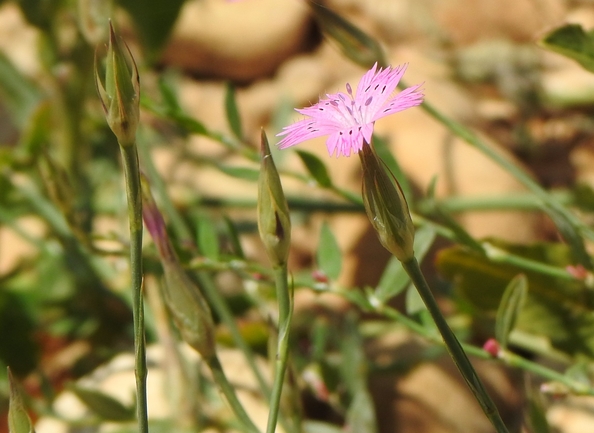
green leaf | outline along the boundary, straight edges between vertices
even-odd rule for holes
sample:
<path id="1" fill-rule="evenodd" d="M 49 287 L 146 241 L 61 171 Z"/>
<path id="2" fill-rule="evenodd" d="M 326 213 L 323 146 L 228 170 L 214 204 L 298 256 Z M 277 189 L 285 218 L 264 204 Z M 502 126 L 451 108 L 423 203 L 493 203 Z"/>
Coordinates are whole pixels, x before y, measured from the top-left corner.
<path id="1" fill-rule="evenodd" d="M 518 317 L 525 302 L 528 290 L 528 280 L 524 274 L 519 274 L 510 281 L 503 294 L 499 307 L 497 311 L 495 327 L 495 336 L 497 341 L 502 349 L 506 349 L 510 333 L 513 331 Z"/>
<path id="2" fill-rule="evenodd" d="M 592 260 L 586 249 L 584 242 L 584 238 L 581 236 L 579 228 L 574 225 L 565 215 L 553 208 L 547 208 L 547 214 L 554 222 L 562 236 L 571 249 L 574 261 L 576 261 L 584 266 L 587 270 L 594 270 Z"/>
<path id="3" fill-rule="evenodd" d="M 339 277 L 342 266 L 342 253 L 335 237 L 325 221 L 321 229 L 320 237 L 317 254 L 317 260 L 320 268 L 330 279 L 335 280 Z"/>
<path id="4" fill-rule="evenodd" d="M 544 403 L 542 394 L 531 389 L 528 393 L 527 398 L 528 401 L 527 414 L 526 418 L 531 431 L 534 433 L 551 433 L 552 430 L 548 423 L 546 415 L 546 408 Z"/>
<path id="5" fill-rule="evenodd" d="M 408 315 L 414 315 L 422 311 L 427 309 L 419 293 L 414 285 L 410 284 L 406 292 L 405 303 L 405 310 Z"/>
<path id="6" fill-rule="evenodd" d="M 343 53 L 350 59 L 362 66 L 369 68 L 377 61 L 382 65 L 386 63 L 381 45 L 374 39 L 344 18 L 326 6 L 314 1 L 306 2 L 311 8 L 314 16 L 325 36 L 336 42 Z"/>
<path id="7" fill-rule="evenodd" d="M 217 230 L 211 219 L 207 216 L 202 214 L 197 217 L 197 244 L 200 252 L 206 257 L 214 261 L 218 260 L 220 251 L 219 246 L 219 242 Z"/>
<path id="8" fill-rule="evenodd" d="M 226 229 L 232 249 L 233 253 L 237 258 L 241 259 L 245 259 L 245 254 L 241 245 L 238 231 L 233 221 L 228 217 L 224 215 L 224 221 Z"/>
<path id="9" fill-rule="evenodd" d="M 227 120 L 230 127 L 233 133 L 237 139 L 242 140 L 243 138 L 242 127 L 241 120 L 237 105 L 235 88 L 232 83 L 227 83 L 226 87 L 225 98 L 225 108 Z"/>
<path id="10" fill-rule="evenodd" d="M 102 419 L 110 421 L 129 421 L 134 419 L 135 415 L 135 408 L 124 406 L 121 402 L 106 394 L 98 390 L 92 389 L 76 384 L 70 384 L 66 387 L 73 392 L 89 409 Z"/>
<path id="11" fill-rule="evenodd" d="M 156 0 L 146 0 L 142 1 L 132 0 L 120 0 L 119 2 L 122 7 L 127 10 L 130 16 L 134 21 L 142 40 L 144 46 L 148 53 L 148 56 L 151 61 L 156 60 L 158 54 L 165 44 L 168 38 L 182 6 L 185 0 L 172 0 L 168 1 Z"/>
<path id="12" fill-rule="evenodd" d="M 11 372 L 8 368 L 8 374 L 10 389 L 8 421 L 8 425 L 10 433 L 34 433 L 35 430 L 23 403 L 21 395 L 18 388 L 18 385 Z"/>
<path id="13" fill-rule="evenodd" d="M 321 187 L 325 188 L 329 188 L 333 185 L 327 169 L 324 163 L 315 155 L 309 152 L 298 150 L 296 152 L 302 161 L 309 173 Z"/>
<path id="14" fill-rule="evenodd" d="M 482 329 L 492 326 L 505 289 L 510 280 L 520 273 L 525 273 L 530 288 L 524 307 L 520 312 L 515 327 L 520 331 L 547 339 L 553 347 L 572 356 L 582 355 L 594 357 L 594 314 L 589 306 L 594 304 L 594 295 L 582 281 L 554 277 L 508 263 L 494 262 L 477 253 L 459 246 L 441 250 L 438 255 L 436 263 L 443 276 L 454 283 L 458 297 L 464 301 L 466 306 L 473 308 L 474 319 Z M 540 243 L 528 246 L 511 244 L 493 240 L 489 241 L 498 248 L 524 258 L 561 268 L 574 263 L 570 249 L 564 244 Z"/>
<path id="15" fill-rule="evenodd" d="M 61 2 L 57 0 L 18 0 L 18 3 L 24 15 L 28 22 L 44 31 L 49 31 L 55 14 L 57 12 Z"/>
<path id="16" fill-rule="evenodd" d="M 346 319 L 345 328 L 342 332 L 340 340 L 341 356 L 340 371 L 342 379 L 342 383 L 346 386 L 351 401 L 347 411 L 346 420 L 347 430 L 354 432 L 369 433 L 375 433 L 377 429 L 375 411 L 373 401 L 369 393 L 367 385 L 368 380 L 367 373 L 367 365 L 365 355 L 362 346 L 363 342 L 357 327 L 356 318 L 352 315 L 348 315 Z"/>
<path id="17" fill-rule="evenodd" d="M 10 61 L 4 54 L 0 52 L 0 96 L 4 105 L 6 105 L 14 123 L 20 128 L 25 128 L 28 124 L 30 117 L 42 99 L 41 93 L 38 87 L 21 73 Z"/>
<path id="18" fill-rule="evenodd" d="M 410 279 L 399 261 L 394 257 L 390 259 L 376 289 L 375 296 L 382 304 L 400 293 L 410 283 Z M 422 226 L 415 234 L 414 248 L 416 257 L 419 262 L 424 258 L 435 238 L 435 231 L 429 226 Z"/>
<path id="19" fill-rule="evenodd" d="M 245 167 L 238 167 L 222 165 L 216 166 L 223 172 L 228 175 L 239 179 L 246 180 L 254 182 L 258 181 L 259 175 L 260 175 L 260 171 L 256 169 Z"/>
<path id="20" fill-rule="evenodd" d="M 542 46 L 552 51 L 559 53 L 576 61 L 582 66 L 590 72 L 594 72 L 594 34 L 592 31 L 586 32 L 579 24 L 568 24 L 552 31 L 545 36 L 540 42 Z"/>

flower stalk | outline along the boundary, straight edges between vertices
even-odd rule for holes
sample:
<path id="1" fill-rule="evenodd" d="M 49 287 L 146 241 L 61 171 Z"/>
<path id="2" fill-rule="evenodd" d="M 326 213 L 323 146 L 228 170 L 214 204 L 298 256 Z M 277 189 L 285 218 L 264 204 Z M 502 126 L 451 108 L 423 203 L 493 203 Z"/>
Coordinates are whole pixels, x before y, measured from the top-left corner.
<path id="1" fill-rule="evenodd" d="M 146 381 L 147 374 L 143 297 L 142 240 L 143 236 L 141 191 L 139 162 L 136 144 L 136 132 L 139 121 L 139 78 L 136 66 L 128 48 L 123 50 L 110 22 L 106 62 L 104 75 L 100 74 L 96 58 L 95 71 L 96 85 L 107 121 L 118 141 L 121 152 L 125 179 L 129 221 L 131 282 L 133 293 L 133 316 L 135 359 L 137 414 L 140 433 L 148 433 L 148 419 Z"/>
<path id="2" fill-rule="evenodd" d="M 396 180 L 376 154 L 369 144 L 359 153 L 363 170 L 363 183 L 362 187 L 363 199 L 367 214 L 383 246 L 389 251 L 401 262 L 403 267 L 410 277 L 436 325 L 451 356 L 467 384 L 498 433 L 506 433 L 507 430 L 492 400 L 486 391 L 481 381 L 456 337 L 445 320 L 429 287 L 423 275 L 413 251 L 414 227 L 406 200 Z"/>
<path id="3" fill-rule="evenodd" d="M 288 206 L 276 167 L 272 158 L 266 134 L 262 130 L 261 137 L 261 151 L 262 159 L 258 192 L 258 223 L 259 233 L 274 270 L 279 315 L 278 322 L 278 332 L 275 363 L 274 378 L 270 400 L 270 409 L 266 433 L 274 433 L 279 415 L 281 397 L 285 374 L 288 362 L 290 324 L 292 315 L 292 294 L 288 285 L 288 278 L 287 263 L 289 250 L 291 225 Z"/>

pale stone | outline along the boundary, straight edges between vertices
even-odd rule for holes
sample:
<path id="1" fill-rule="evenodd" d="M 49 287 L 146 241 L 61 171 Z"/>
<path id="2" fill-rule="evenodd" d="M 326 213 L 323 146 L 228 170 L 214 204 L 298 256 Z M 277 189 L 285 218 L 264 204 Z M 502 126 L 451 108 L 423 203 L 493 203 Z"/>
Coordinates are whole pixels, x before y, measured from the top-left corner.
<path id="1" fill-rule="evenodd" d="M 185 2 L 173 32 L 170 43 L 163 56 L 163 61 L 168 64 L 184 68 L 196 73 L 246 81 L 271 74 L 285 59 L 305 49 L 308 44 L 308 35 L 311 30 L 309 13 L 306 5 L 299 1 L 253 0 L 242 2 L 229 2 L 218 0 L 194 0 Z"/>

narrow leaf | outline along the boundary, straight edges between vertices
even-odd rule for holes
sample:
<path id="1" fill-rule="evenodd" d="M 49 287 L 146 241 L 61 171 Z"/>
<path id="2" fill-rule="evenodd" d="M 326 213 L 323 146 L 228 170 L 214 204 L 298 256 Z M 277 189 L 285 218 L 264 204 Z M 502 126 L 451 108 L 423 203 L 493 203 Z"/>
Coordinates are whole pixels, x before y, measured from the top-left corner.
<path id="1" fill-rule="evenodd" d="M 218 165 L 218 168 L 226 174 L 233 177 L 244 180 L 252 181 L 254 182 L 258 180 L 260 174 L 260 170 L 244 167 L 237 167 L 221 165 Z"/>
<path id="2" fill-rule="evenodd" d="M 239 234 L 235 224 L 229 217 L 225 216 L 224 219 L 226 229 L 232 249 L 233 253 L 237 258 L 241 259 L 245 259 L 245 254 L 241 245 L 240 239 L 239 238 Z"/>
<path id="3" fill-rule="evenodd" d="M 528 406 L 526 411 L 527 413 L 527 421 L 531 429 L 529 430 L 535 433 L 551 433 L 552 430 L 548 423 L 546 415 L 546 409 L 542 399 L 543 395 L 532 390 L 528 392 Z"/>
<path id="4" fill-rule="evenodd" d="M 528 280 L 524 274 L 519 274 L 511 280 L 505 290 L 498 309 L 496 317 L 495 332 L 496 339 L 503 350 L 507 347 L 509 336 L 515 325 L 518 317 L 526 299 L 528 288 Z"/>
<path id="5" fill-rule="evenodd" d="M 414 315 L 418 313 L 423 310 L 426 310 L 426 307 L 423 301 L 414 285 L 410 284 L 406 292 L 405 303 L 405 310 L 408 315 Z"/>
<path id="6" fill-rule="evenodd" d="M 568 24 L 552 31 L 543 38 L 540 42 L 542 46 L 552 51 L 559 53 L 576 61 L 583 67 L 589 71 L 594 73 L 594 35 L 591 31 L 587 32 L 578 24 Z"/>
<path id="7" fill-rule="evenodd" d="M 324 163 L 315 155 L 309 152 L 299 150 L 295 152 L 300 157 L 302 161 L 309 173 L 321 187 L 328 188 L 332 186 L 332 182 L 326 167 Z"/>
<path id="8" fill-rule="evenodd" d="M 325 221 L 321 229 L 319 244 L 317 254 L 317 260 L 320 268 L 330 279 L 334 280 L 338 278 L 340 274 L 342 265 L 342 253 L 335 237 Z"/>
<path id="9" fill-rule="evenodd" d="M 14 124 L 21 128 L 28 126 L 30 117 L 41 100 L 41 93 L 36 84 L 24 76 L 4 54 L 0 53 L 0 96 L 3 102 L 8 108 L 7 112 L 12 116 L 12 120 Z"/>
<path id="10" fill-rule="evenodd" d="M 314 16 L 325 36 L 336 42 L 343 53 L 350 59 L 360 65 L 369 68 L 376 62 L 380 62 L 380 66 L 385 66 L 384 54 L 380 44 L 374 39 L 344 18 L 324 5 L 320 4 L 315 1 L 306 2 L 311 8 Z"/>
<path id="11" fill-rule="evenodd" d="M 141 2 L 133 0 L 120 0 L 119 4 L 127 11 L 134 21 L 142 40 L 144 46 L 149 55 L 151 61 L 156 59 L 159 52 L 164 46 L 168 38 L 182 6 L 185 0 L 173 0 L 164 2 L 160 0 L 146 0 Z"/>
<path id="12" fill-rule="evenodd" d="M 128 421 L 134 419 L 135 413 L 134 407 L 127 407 L 119 401 L 108 395 L 98 390 L 91 389 L 77 384 L 70 384 L 68 387 L 89 409 L 102 419 L 112 421 Z"/>
<path id="13" fill-rule="evenodd" d="M 225 108 L 227 120 L 231 129 L 233 133 L 237 139 L 241 140 L 243 139 L 242 128 L 241 120 L 237 105 L 235 88 L 232 83 L 227 83 L 226 87 L 225 98 Z"/>
<path id="14" fill-rule="evenodd" d="M 215 226 L 210 218 L 205 215 L 199 215 L 197 219 L 197 244 L 200 252 L 206 257 L 214 261 L 218 260 L 220 252 L 218 234 Z"/>
<path id="15" fill-rule="evenodd" d="M 8 368 L 8 374 L 10 390 L 8 420 L 9 433 L 34 433 L 33 425 L 24 406 L 21 395 L 18 389 L 18 385 L 11 372 L 10 368 Z"/>

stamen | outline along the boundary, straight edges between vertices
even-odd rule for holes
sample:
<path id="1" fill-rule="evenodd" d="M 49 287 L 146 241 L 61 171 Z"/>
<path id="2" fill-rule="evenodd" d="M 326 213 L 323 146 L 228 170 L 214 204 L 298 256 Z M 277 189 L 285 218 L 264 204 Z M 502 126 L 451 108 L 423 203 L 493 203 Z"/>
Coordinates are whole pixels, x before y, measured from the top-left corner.
<path id="1" fill-rule="evenodd" d="M 348 82 L 346 85 L 346 88 L 349 95 L 353 96 L 352 88 Z"/>

